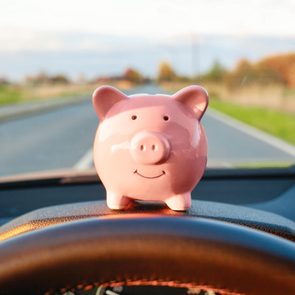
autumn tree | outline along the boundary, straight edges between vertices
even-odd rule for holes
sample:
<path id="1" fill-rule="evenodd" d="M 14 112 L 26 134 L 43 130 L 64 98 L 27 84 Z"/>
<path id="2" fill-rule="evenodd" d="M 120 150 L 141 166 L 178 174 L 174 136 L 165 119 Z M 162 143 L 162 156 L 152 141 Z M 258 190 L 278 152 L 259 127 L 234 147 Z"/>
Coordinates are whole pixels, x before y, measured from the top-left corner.
<path id="1" fill-rule="evenodd" d="M 252 67 L 252 64 L 246 59 L 243 59 L 239 60 L 235 67 L 234 72 L 239 73 L 239 72 L 243 72 L 243 73 L 251 71 Z"/>
<path id="2" fill-rule="evenodd" d="M 237 62 L 237 63 L 233 71 L 226 76 L 225 79 L 226 85 L 230 87 L 239 87 L 242 85 L 253 83 L 256 79 L 252 64 L 246 59 L 242 59 Z"/>
<path id="3" fill-rule="evenodd" d="M 176 73 L 172 67 L 168 62 L 161 62 L 159 66 L 157 79 L 158 79 L 159 82 L 172 81 L 177 77 Z"/>
<path id="4" fill-rule="evenodd" d="M 130 67 L 126 69 L 123 75 L 123 79 L 127 80 L 133 83 L 138 84 L 142 83 L 144 79 L 142 74 L 137 70 L 133 68 Z"/>
<path id="5" fill-rule="evenodd" d="M 287 54 L 276 55 L 268 57 L 267 57 L 263 59 L 257 63 L 257 67 L 264 68 L 262 69 L 267 69 L 275 74 L 280 77 L 284 84 L 295 88 L 295 80 L 294 76 L 295 62 L 295 53 L 291 53 Z"/>
<path id="6" fill-rule="evenodd" d="M 250 85 L 255 84 L 261 85 L 274 84 L 284 84 L 283 78 L 278 70 L 260 62 L 256 63 L 251 63 L 245 59 L 241 59 L 237 64 L 234 70 L 226 76 L 226 84 L 231 87 L 238 87 Z"/>

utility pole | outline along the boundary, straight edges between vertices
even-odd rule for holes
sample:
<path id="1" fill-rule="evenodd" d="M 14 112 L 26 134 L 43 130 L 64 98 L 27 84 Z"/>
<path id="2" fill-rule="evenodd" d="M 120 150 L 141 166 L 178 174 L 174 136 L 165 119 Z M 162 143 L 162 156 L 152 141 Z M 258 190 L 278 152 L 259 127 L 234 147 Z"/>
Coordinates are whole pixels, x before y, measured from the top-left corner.
<path id="1" fill-rule="evenodd" d="M 198 78 L 200 74 L 200 68 L 199 54 L 200 56 L 199 47 L 199 42 L 198 38 L 196 34 L 192 33 L 191 36 L 191 78 Z"/>

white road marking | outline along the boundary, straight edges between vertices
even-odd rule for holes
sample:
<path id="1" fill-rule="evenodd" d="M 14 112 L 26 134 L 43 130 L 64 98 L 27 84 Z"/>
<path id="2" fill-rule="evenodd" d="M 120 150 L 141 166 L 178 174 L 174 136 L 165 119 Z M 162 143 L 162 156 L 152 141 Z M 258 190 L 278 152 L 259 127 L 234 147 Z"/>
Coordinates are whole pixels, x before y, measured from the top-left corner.
<path id="1" fill-rule="evenodd" d="M 265 142 L 274 147 L 290 155 L 295 157 L 295 146 L 292 145 L 263 131 L 257 129 L 257 128 L 253 127 L 226 115 L 215 110 L 211 109 L 207 110 L 208 115 L 229 126 L 249 135 L 263 142 Z M 294 137 L 295 135 L 295 130 L 294 132 Z"/>
<path id="2" fill-rule="evenodd" d="M 79 170 L 86 170 L 92 167 L 93 163 L 93 153 L 92 148 L 88 150 L 83 156 L 73 167 L 74 169 Z"/>

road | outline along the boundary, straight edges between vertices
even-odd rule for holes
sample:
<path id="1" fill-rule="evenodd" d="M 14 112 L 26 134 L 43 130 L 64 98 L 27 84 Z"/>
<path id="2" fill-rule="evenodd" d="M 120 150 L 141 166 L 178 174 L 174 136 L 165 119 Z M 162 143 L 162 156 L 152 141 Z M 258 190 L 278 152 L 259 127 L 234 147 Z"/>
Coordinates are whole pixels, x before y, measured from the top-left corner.
<path id="1" fill-rule="evenodd" d="M 26 117 L 0 123 L 0 176 L 36 171 L 74 167 L 82 169 L 91 165 L 91 148 L 98 121 L 89 100 L 77 104 L 64 107 L 44 113 L 36 114 Z M 209 109 L 203 119 L 203 123 L 207 132 L 209 147 L 209 166 L 218 166 L 229 167 L 238 165 L 268 163 L 280 163 L 295 162 L 295 148 L 287 145 L 279 140 L 239 123 Z M 135 91 L 141 93 L 161 93 L 162 90 L 153 86 L 145 86 Z"/>

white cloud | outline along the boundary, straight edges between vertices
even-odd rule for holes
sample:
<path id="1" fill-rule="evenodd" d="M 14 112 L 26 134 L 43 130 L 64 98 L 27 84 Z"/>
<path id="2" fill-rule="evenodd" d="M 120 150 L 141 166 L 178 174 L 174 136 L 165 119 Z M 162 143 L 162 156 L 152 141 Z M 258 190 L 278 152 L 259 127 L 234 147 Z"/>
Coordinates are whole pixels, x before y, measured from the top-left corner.
<path id="1" fill-rule="evenodd" d="M 207 33 L 234 34 L 238 35 L 245 34 L 282 35 L 286 36 L 295 34 L 295 20 L 294 16 L 295 6 L 295 1 L 289 0 L 249 0 L 245 1 L 233 0 L 220 1 L 216 0 L 136 0 L 85 0 L 81 1 L 59 0 L 48 0 L 44 1 L 34 0 L 19 1 L 15 0 L 1 0 L 0 5 L 0 27 L 13 27 L 36 31 L 95 32 L 109 34 L 149 36 L 161 38 L 167 36 L 188 33 Z"/>

